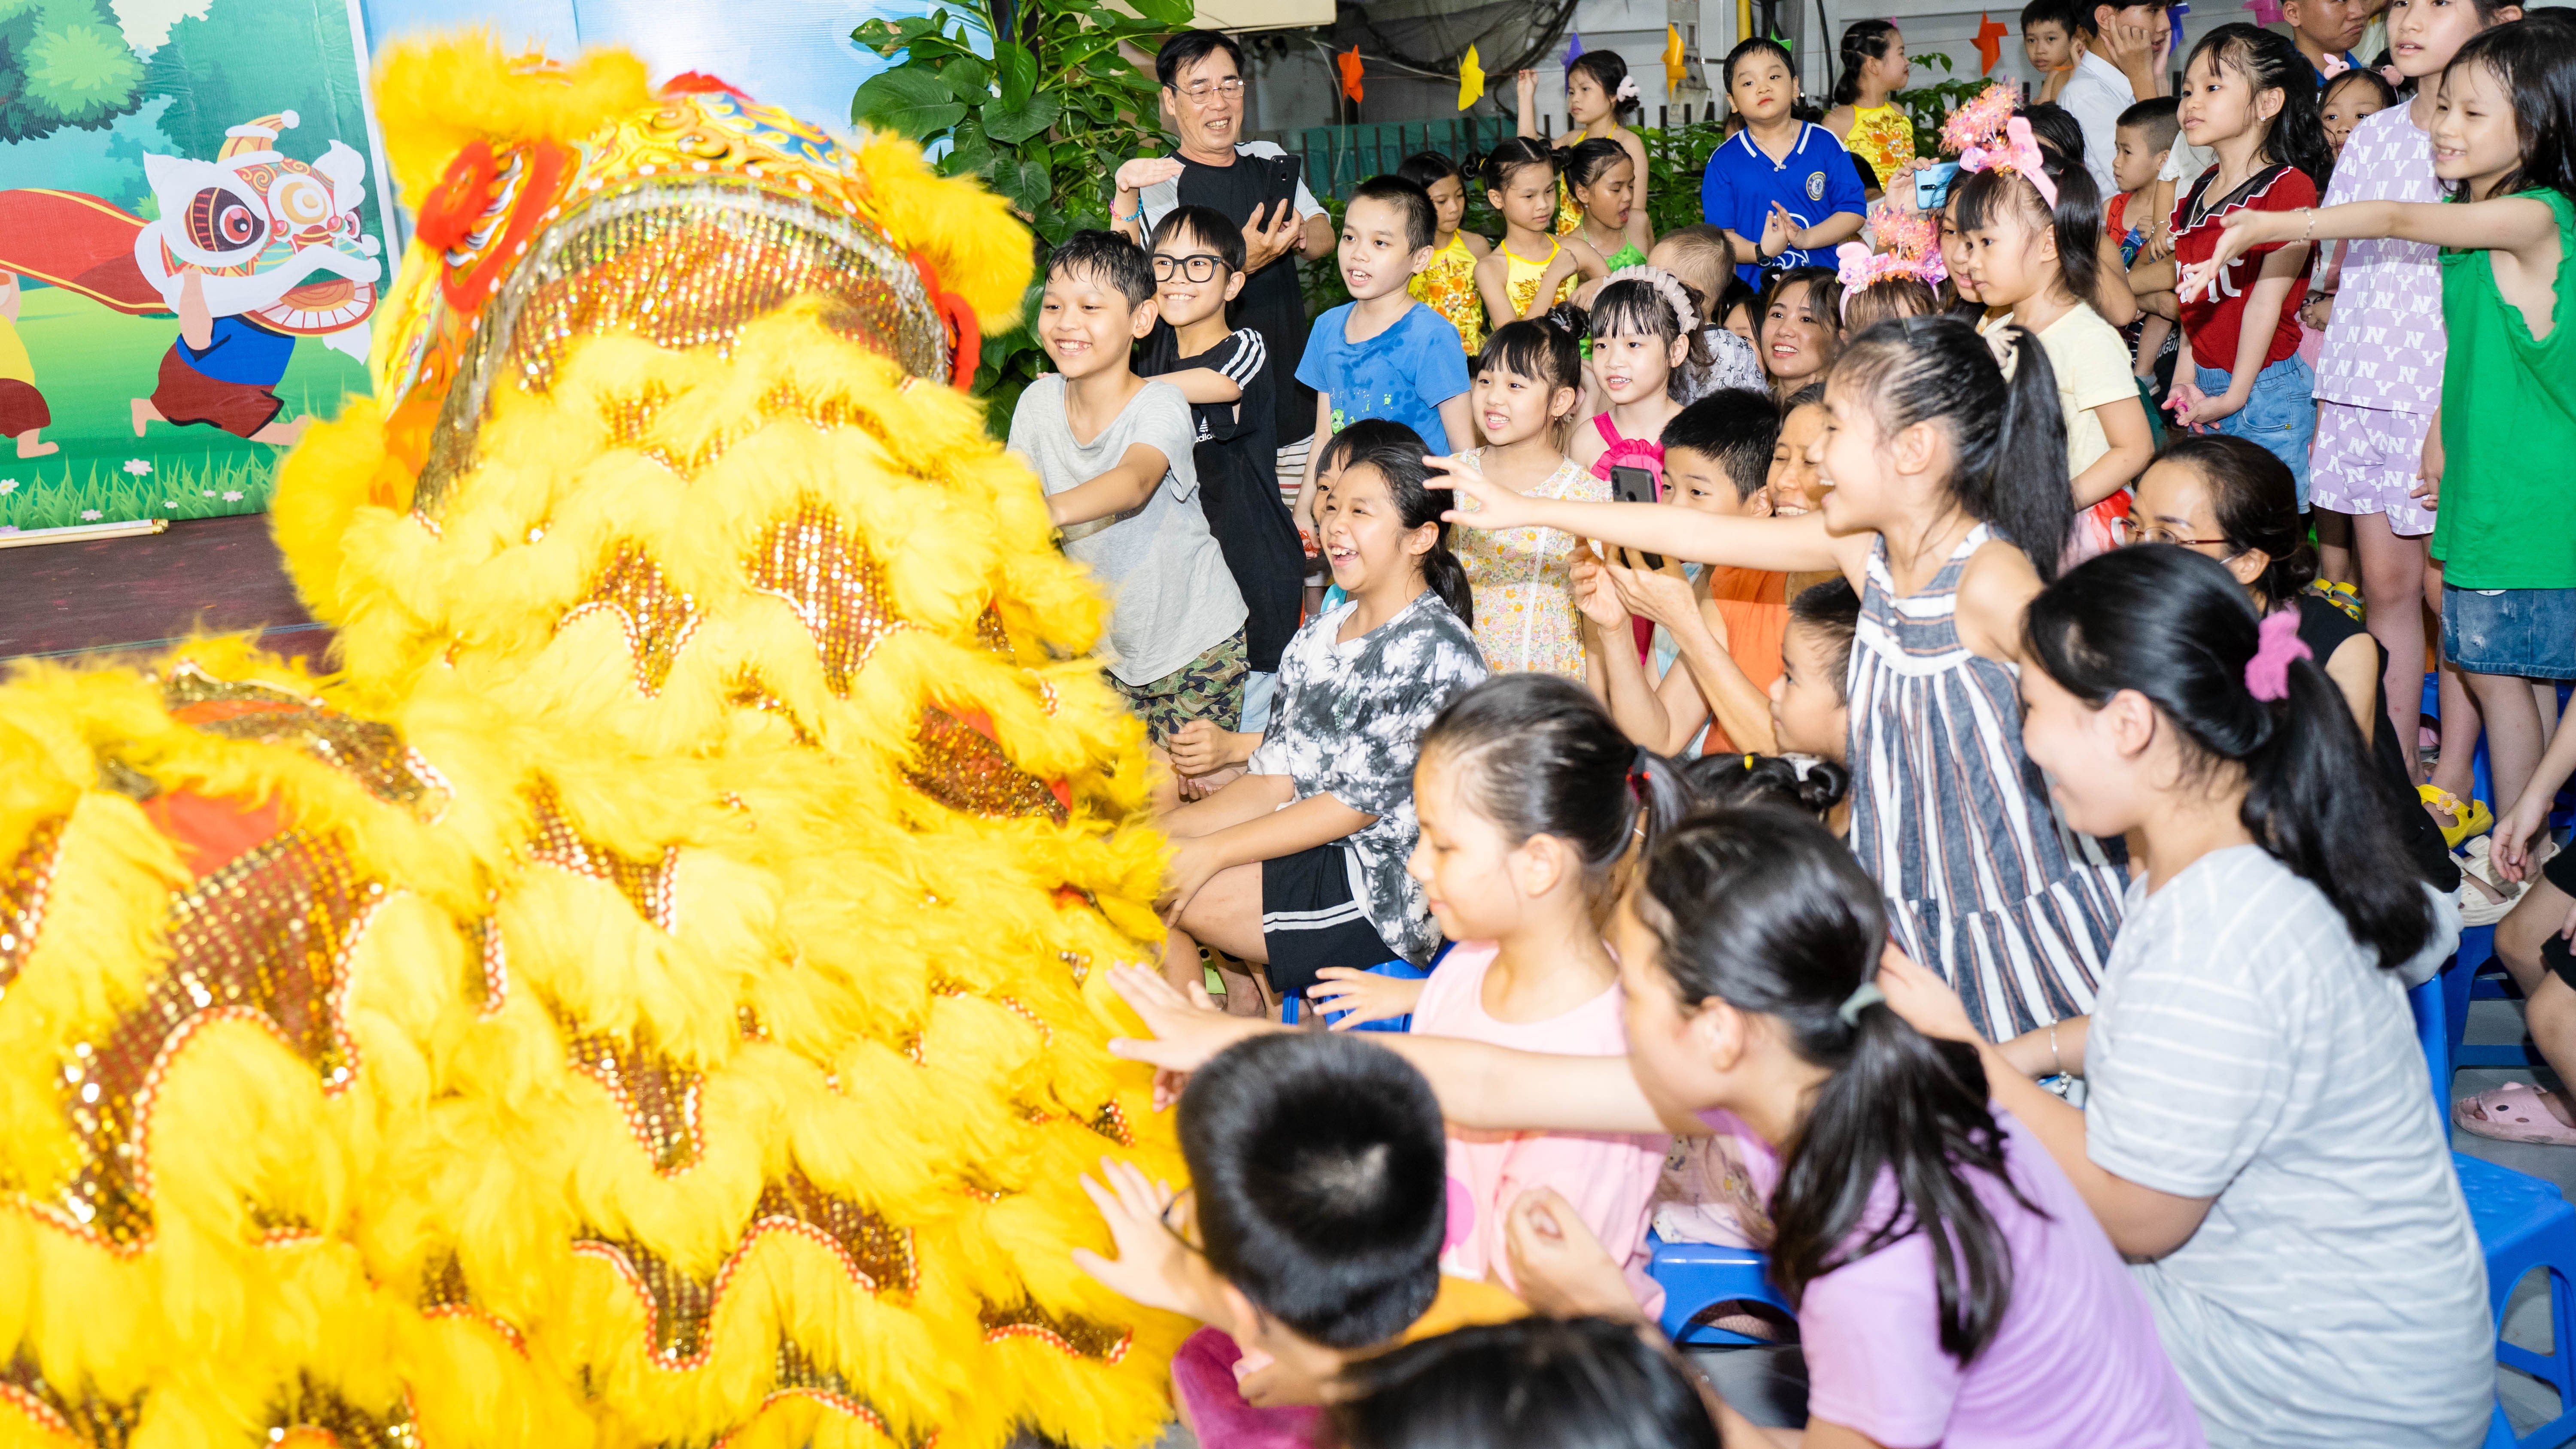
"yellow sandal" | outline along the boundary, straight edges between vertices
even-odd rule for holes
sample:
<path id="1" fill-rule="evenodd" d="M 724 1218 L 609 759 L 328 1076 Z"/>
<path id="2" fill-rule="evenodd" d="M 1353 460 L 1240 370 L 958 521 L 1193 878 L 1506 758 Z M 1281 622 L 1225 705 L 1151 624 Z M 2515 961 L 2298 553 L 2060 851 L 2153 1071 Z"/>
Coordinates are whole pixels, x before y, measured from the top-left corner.
<path id="1" fill-rule="evenodd" d="M 2447 847 L 2456 849 L 2465 841 L 2488 831 L 2495 825 L 2492 811 L 2484 801 L 2472 800 L 2464 802 L 2450 792 L 2426 783 L 2417 787 L 2419 799 L 2435 815 Z M 2438 817 L 2449 816 L 2456 824 L 2441 824 Z"/>

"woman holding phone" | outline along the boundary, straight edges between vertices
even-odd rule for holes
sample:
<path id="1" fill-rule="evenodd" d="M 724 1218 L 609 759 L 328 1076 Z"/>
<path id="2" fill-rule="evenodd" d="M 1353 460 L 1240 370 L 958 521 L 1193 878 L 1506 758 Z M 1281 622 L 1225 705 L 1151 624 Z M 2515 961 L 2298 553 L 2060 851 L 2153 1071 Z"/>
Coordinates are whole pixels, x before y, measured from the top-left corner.
<path id="1" fill-rule="evenodd" d="M 1246 252 L 1244 285 L 1234 305 L 1234 325 L 1259 331 L 1271 362 L 1277 433 L 1282 449 L 1302 451 L 1314 428 L 1315 394 L 1295 381 L 1308 333 L 1295 258 L 1329 258 L 1336 241 L 1329 217 L 1302 181 L 1289 175 L 1296 163 L 1273 142 L 1239 142 L 1244 106 L 1243 56 L 1237 42 L 1221 32 L 1203 29 L 1173 37 L 1155 56 L 1163 115 L 1180 142 L 1176 155 L 1132 158 L 1116 174 L 1112 225 L 1142 246 L 1166 212 L 1183 205 L 1207 207 L 1242 227 Z"/>

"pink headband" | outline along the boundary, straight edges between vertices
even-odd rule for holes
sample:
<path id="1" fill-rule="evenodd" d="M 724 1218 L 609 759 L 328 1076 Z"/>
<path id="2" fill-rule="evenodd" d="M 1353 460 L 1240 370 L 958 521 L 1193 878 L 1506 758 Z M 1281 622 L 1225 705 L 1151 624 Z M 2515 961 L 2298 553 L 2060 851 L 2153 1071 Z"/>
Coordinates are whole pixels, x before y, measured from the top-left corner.
<path id="1" fill-rule="evenodd" d="M 1860 242 L 1846 242 L 1837 248 L 1837 279 L 1841 289 L 1841 309 L 1846 319 L 1853 293 L 1890 277 L 1912 277 L 1934 287 L 1946 276 L 1946 267 L 1938 251 L 1936 229 L 1931 214 L 1907 212 L 1900 203 L 1882 202 L 1870 215 L 1871 228 L 1882 250 L 1874 254 Z"/>
<path id="2" fill-rule="evenodd" d="M 2045 171 L 2043 157 L 2026 118 L 2015 116 L 2007 121 L 2001 145 L 1970 145 L 1962 154 L 1959 164 L 1962 170 L 1973 172 L 1996 170 L 2013 172 L 2032 184 L 2053 211 L 2057 201 L 2057 187 Z"/>
<path id="3" fill-rule="evenodd" d="M 2313 652 L 2297 635 L 2299 612 L 2292 607 L 2268 615 L 2260 624 L 2258 649 L 2245 667 L 2244 676 L 2249 693 L 2259 701 L 2277 701 L 2287 697 L 2289 667 L 2294 660 L 2314 658 Z"/>

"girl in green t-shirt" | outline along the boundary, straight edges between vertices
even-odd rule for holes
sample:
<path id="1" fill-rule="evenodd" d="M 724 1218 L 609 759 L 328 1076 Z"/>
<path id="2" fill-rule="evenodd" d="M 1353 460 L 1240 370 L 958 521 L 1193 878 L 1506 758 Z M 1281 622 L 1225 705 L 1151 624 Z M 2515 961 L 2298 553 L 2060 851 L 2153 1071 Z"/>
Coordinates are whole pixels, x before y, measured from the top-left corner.
<path id="1" fill-rule="evenodd" d="M 2424 449 L 2424 478 L 2439 506 L 2431 553 L 2443 562 L 2443 654 L 2462 670 L 2485 720 L 2497 800 L 2516 800 L 2533 774 L 2542 746 L 2542 722 L 2529 680 L 2576 680 L 2576 515 L 2564 495 L 2564 461 L 2576 451 L 2576 207 L 2576 37 L 2554 20 L 2522 20 L 2484 32 L 2462 46 L 2443 74 L 2432 134 L 2436 174 L 2453 188 L 2448 204 L 2368 202 L 2290 212 L 2232 214 L 2212 261 L 2187 269 L 2182 295 L 2210 287 L 2229 260 L 2264 242 L 2388 237 L 2440 245 L 2448 349 L 2441 406 Z"/>

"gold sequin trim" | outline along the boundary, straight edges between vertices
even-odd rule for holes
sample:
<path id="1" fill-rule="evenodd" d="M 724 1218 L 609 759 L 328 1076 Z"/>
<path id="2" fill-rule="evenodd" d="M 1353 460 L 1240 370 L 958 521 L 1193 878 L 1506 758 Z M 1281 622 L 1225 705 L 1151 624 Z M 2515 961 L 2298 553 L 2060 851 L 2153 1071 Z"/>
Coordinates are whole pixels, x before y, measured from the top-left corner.
<path id="1" fill-rule="evenodd" d="M 348 957 L 386 892 L 382 883 L 361 878 L 339 844 L 291 830 L 252 849 L 173 900 L 166 932 L 175 962 L 99 1042 L 74 1041 L 60 1072 L 60 1090 L 78 1149 L 77 1169 L 46 1209 L 67 1226 L 124 1249 L 136 1246 L 152 1229 L 148 1140 L 152 1103 L 164 1073 L 196 1031 L 214 1020 L 241 1019 L 267 1027 L 319 1074 L 324 1092 L 336 1095 L 352 1082 L 360 1060 L 343 1020 Z"/>
<path id="2" fill-rule="evenodd" d="M 801 499 L 794 514 L 772 521 L 743 565 L 751 588 L 784 599 L 805 622 L 816 644 L 827 684 L 836 697 L 846 698 L 852 681 L 880 641 L 900 629 L 911 627 L 894 614 L 883 570 L 854 535 L 844 532 L 832 511 L 810 496 Z"/>
<path id="3" fill-rule="evenodd" d="M 842 1260 L 846 1271 L 873 1292 L 917 1290 L 920 1281 L 913 1231 L 896 1227 L 855 1201 L 824 1190 L 798 1169 L 792 1167 L 785 1178 L 766 1184 L 755 1208 L 754 1232 L 764 1226 L 791 1226 L 821 1234 Z"/>
<path id="4" fill-rule="evenodd" d="M 58 862 L 65 817 L 39 821 L 30 831 L 22 848 L 0 873 L 0 995 L 13 983 L 33 948 L 43 924 L 51 887 Z"/>
<path id="5" fill-rule="evenodd" d="M 498 1015 L 506 1003 L 509 981 L 506 952 L 497 917 L 485 916 L 465 927 L 465 937 L 474 968 L 468 978 L 468 989 L 475 992 L 480 1016 L 488 1018 Z"/>
<path id="6" fill-rule="evenodd" d="M 325 1434 L 337 1449 L 418 1449 L 420 1442 L 407 1401 L 377 1413 L 353 1405 L 332 1387 L 315 1382 L 308 1373 L 299 1373 L 294 1389 L 273 1404 L 267 1417 L 268 1441 L 275 1443 L 298 1435 Z"/>
<path id="7" fill-rule="evenodd" d="M 424 1275 L 417 1305 L 426 1320 L 453 1317 L 469 1319 L 491 1330 L 524 1358 L 527 1352 L 524 1335 L 513 1325 L 482 1306 L 473 1295 L 457 1255 L 448 1251 L 437 1258 Z"/>
<path id="8" fill-rule="evenodd" d="M 1096 1133 L 1124 1147 L 1132 1148 L 1135 1144 L 1134 1135 L 1119 1104 L 1113 1101 L 1103 1105 L 1085 1124 Z"/>
<path id="9" fill-rule="evenodd" d="M 620 541 L 590 587 L 555 626 L 558 633 L 590 613 L 606 611 L 616 617 L 625 636 L 638 689 L 648 698 L 657 696 L 669 678 L 677 657 L 703 618 L 693 595 L 672 586 L 659 566 L 636 543 Z"/>
<path id="10" fill-rule="evenodd" d="M 961 812 L 997 819 L 1040 816 L 1062 825 L 1069 816 L 1064 804 L 1049 787 L 1018 767 L 983 733 L 937 707 L 924 707 L 916 736 L 916 764 L 905 770 L 907 780 L 928 797 Z"/>
<path id="11" fill-rule="evenodd" d="M 551 786 L 541 784 L 529 792 L 536 819 L 536 834 L 530 845 L 530 859 L 610 884 L 626 897 L 640 917 L 667 932 L 676 930 L 676 875 L 679 853 L 677 847 L 666 847 L 658 861 L 641 863 L 583 838 L 562 809 L 559 795 Z"/>
<path id="12" fill-rule="evenodd" d="M 791 709 L 771 691 L 765 679 L 754 665 L 745 664 L 737 667 L 727 681 L 724 702 L 732 708 L 750 708 L 777 715 L 787 723 L 796 742 L 802 745 L 814 745 L 817 741 Z"/>
<path id="13" fill-rule="evenodd" d="M 980 647 L 1007 660 L 1014 657 L 1007 630 L 996 605 L 988 604 L 976 619 L 976 638 Z"/>
<path id="14" fill-rule="evenodd" d="M 321 702 L 274 685 L 217 679 L 184 659 L 173 667 L 162 688 L 163 704 L 177 722 L 220 738 L 293 748 L 350 776 L 379 801 L 404 807 L 429 824 L 442 817 L 454 793 L 448 781 L 388 723 L 353 718 Z"/>
<path id="15" fill-rule="evenodd" d="M 29 1418 L 60 1436 L 92 1449 L 126 1449 L 139 1423 L 143 1399 L 141 1394 L 122 1401 L 103 1398 L 92 1389 L 77 1396 L 69 1395 L 47 1381 L 33 1358 L 21 1349 L 0 1373 L 0 1395 Z"/>
<path id="16" fill-rule="evenodd" d="M 581 1031 L 558 1013 L 558 1024 L 565 1034 L 568 1065 L 597 1082 L 617 1105 L 638 1145 L 646 1152 L 658 1174 L 671 1177 L 694 1166 L 704 1152 L 699 1100 L 703 1074 L 658 1051 L 640 1029 L 631 1040 L 605 1030 Z"/>
<path id="17" fill-rule="evenodd" d="M 1035 1338 L 1072 1357 L 1110 1364 L 1119 1363 L 1133 1343 L 1132 1331 L 1097 1322 L 1078 1315 L 1053 1316 L 1033 1302 L 1027 1302 L 1005 1310 L 987 1304 L 979 1315 L 987 1343 L 998 1343 L 1010 1337 Z"/>

